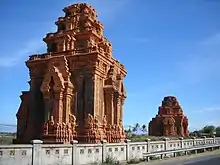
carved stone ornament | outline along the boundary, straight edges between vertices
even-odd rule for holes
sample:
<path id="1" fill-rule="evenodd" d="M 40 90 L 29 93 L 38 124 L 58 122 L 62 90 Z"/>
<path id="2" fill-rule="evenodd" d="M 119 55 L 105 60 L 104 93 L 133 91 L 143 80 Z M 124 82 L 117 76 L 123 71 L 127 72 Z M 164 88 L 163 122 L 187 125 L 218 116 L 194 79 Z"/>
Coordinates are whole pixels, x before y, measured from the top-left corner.
<path id="1" fill-rule="evenodd" d="M 49 68 L 48 72 L 47 73 L 44 78 L 41 88 L 42 93 L 48 93 L 49 91 L 49 84 L 52 76 L 54 78 L 55 84 L 54 89 L 56 92 L 60 92 L 65 88 L 64 84 L 64 80 L 61 73 L 60 72 L 58 68 L 53 66 L 54 67 Z"/>

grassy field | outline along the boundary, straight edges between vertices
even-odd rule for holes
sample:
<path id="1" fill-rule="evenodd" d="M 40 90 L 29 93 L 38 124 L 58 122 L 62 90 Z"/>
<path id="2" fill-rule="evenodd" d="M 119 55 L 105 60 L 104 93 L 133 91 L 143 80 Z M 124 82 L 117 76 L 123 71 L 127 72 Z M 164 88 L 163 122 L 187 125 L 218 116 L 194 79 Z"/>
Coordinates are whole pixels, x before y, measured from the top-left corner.
<path id="1" fill-rule="evenodd" d="M 134 142 L 143 142 L 147 140 L 145 139 L 151 139 L 151 141 L 154 141 L 165 140 L 163 139 L 168 137 L 158 136 L 151 136 L 144 134 L 140 135 L 134 134 L 128 134 L 126 135 L 127 139 L 129 139 Z M 169 137 L 169 139 L 174 140 L 181 138 L 179 137 Z"/>
<path id="2" fill-rule="evenodd" d="M 153 141 L 162 140 L 166 137 L 158 137 L 145 135 L 129 134 L 127 135 L 127 139 L 131 140 L 133 142 L 143 142 L 147 140 L 145 139 L 151 139 Z M 0 133 L 0 144 L 12 144 L 13 139 L 17 138 L 16 137 L 16 135 L 11 133 Z M 172 137 L 169 139 L 178 139 L 178 137 Z"/>
<path id="3" fill-rule="evenodd" d="M 14 138 L 15 139 L 16 138 L 16 134 L 14 133 L 0 133 L 0 144 L 12 144 Z"/>
<path id="4" fill-rule="evenodd" d="M 139 135 L 141 134 L 127 133 L 126 134 L 126 138 L 132 141 L 133 142 L 143 142 L 147 140 L 147 139 L 151 139 L 151 141 L 158 141 L 162 140 L 167 137 L 159 136 L 161 137 L 154 136 L 150 136 L 145 134 Z M 15 133 L 0 133 L 0 144 L 12 144 L 13 139 L 17 138 Z M 169 137 L 169 139 L 173 140 L 178 139 L 180 138 L 178 137 Z M 190 138 L 192 137 L 187 137 Z"/>

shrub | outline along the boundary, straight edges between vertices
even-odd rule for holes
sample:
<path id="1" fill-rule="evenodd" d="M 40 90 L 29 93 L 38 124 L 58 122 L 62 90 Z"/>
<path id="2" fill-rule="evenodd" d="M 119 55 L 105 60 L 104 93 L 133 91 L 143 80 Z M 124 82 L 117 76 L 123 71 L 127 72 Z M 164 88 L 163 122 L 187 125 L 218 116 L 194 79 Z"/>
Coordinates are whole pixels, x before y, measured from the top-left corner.
<path id="1" fill-rule="evenodd" d="M 100 163 L 101 162 L 95 162 L 91 164 L 93 165 L 120 165 L 120 162 L 114 158 L 109 156 L 107 156 L 104 162 Z"/>
<path id="2" fill-rule="evenodd" d="M 164 156 L 164 159 L 170 158 L 170 156 Z"/>
<path id="3" fill-rule="evenodd" d="M 177 151 L 176 156 L 183 156 L 185 154 L 182 152 L 178 152 Z"/>
<path id="4" fill-rule="evenodd" d="M 107 156 L 105 160 L 101 165 L 120 165 L 120 162 L 116 159 L 112 157 L 108 156 Z"/>
<path id="5" fill-rule="evenodd" d="M 161 158 L 158 156 L 152 156 L 151 155 L 150 160 L 157 160 Z"/>
<path id="6" fill-rule="evenodd" d="M 131 159 L 126 163 L 129 164 L 137 164 L 141 162 L 141 160 L 137 158 L 133 158 Z"/>

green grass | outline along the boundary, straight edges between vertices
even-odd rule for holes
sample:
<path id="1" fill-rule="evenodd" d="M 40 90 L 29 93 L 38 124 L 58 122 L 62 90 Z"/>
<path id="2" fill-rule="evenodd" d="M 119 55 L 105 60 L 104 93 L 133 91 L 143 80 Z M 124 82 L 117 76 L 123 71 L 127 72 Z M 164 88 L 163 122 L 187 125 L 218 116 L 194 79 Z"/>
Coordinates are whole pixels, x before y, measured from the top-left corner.
<path id="1" fill-rule="evenodd" d="M 0 133 L 0 144 L 5 145 L 12 144 L 13 143 L 13 139 L 17 138 L 15 137 L 17 136 L 13 133 Z"/>
<path id="2" fill-rule="evenodd" d="M 99 162 L 95 162 L 91 165 L 121 165 L 121 163 L 115 158 L 108 156 L 107 156 L 104 162 L 100 163 Z"/>
<path id="3" fill-rule="evenodd" d="M 141 160 L 137 158 L 133 158 L 131 159 L 126 163 L 129 164 L 137 164 L 141 162 Z"/>
<path id="4" fill-rule="evenodd" d="M 165 138 L 167 137 L 161 136 L 151 136 L 144 134 L 140 135 L 134 134 L 128 134 L 127 133 L 126 138 L 134 142 L 143 142 L 147 140 L 145 139 L 151 139 L 151 141 L 160 141 L 164 139 Z M 177 137 L 169 137 L 169 139 L 174 140 L 181 138 L 179 137 L 175 136 Z"/>

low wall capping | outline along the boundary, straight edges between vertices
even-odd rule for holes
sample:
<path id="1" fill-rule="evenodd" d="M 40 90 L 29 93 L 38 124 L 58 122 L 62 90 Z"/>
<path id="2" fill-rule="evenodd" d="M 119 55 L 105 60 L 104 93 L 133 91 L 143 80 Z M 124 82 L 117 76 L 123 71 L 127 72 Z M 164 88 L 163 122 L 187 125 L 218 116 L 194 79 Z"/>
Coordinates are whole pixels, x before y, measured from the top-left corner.
<path id="1" fill-rule="evenodd" d="M 125 139 L 125 143 L 130 143 L 132 141 L 129 139 Z"/>
<path id="2" fill-rule="evenodd" d="M 151 141 L 151 139 L 147 139 L 144 141 L 149 142 Z"/>
<path id="3" fill-rule="evenodd" d="M 102 144 L 107 143 L 107 139 L 106 141 L 105 139 L 101 141 Z"/>
<path id="4" fill-rule="evenodd" d="M 78 141 L 77 140 L 73 140 L 72 142 L 71 140 L 71 144 L 78 144 Z"/>
<path id="5" fill-rule="evenodd" d="M 220 147 L 220 137 L 213 138 L 199 138 L 183 139 L 175 140 L 166 138 L 162 141 L 152 141 L 151 139 L 147 139 L 143 142 L 133 142 L 129 139 L 126 139 L 124 143 L 109 143 L 105 140 L 102 141 L 102 143 L 94 144 L 82 144 L 75 140 L 71 142 L 72 143 L 67 145 L 61 144 L 50 144 L 52 145 L 45 144 L 40 140 L 32 140 L 31 144 L 27 144 L 21 145 L 22 144 L 4 145 L 0 145 L 0 164 L 32 165 L 39 165 L 46 164 L 55 165 L 62 164 L 77 165 L 90 164 L 97 160 L 97 161 L 101 162 L 105 160 L 107 156 L 110 156 L 116 158 L 120 161 L 128 161 L 134 158 L 143 158 L 143 153 L 151 153 L 163 151 L 167 151 L 192 148 L 197 148 L 205 146 L 212 146 L 216 145 Z"/>
<path id="6" fill-rule="evenodd" d="M 31 140 L 31 143 L 34 144 L 43 144 L 43 141 L 39 140 Z"/>
<path id="7" fill-rule="evenodd" d="M 171 140 L 170 139 L 166 137 L 162 139 L 164 140 L 165 141 Z"/>

